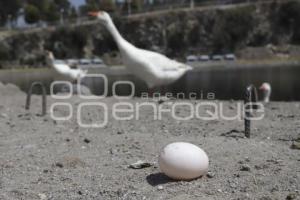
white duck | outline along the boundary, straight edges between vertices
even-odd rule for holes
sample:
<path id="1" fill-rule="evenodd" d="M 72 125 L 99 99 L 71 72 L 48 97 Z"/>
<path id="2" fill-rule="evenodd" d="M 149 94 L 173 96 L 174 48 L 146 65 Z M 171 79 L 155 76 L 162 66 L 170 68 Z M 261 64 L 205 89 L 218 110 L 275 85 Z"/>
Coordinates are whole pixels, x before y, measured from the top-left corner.
<path id="1" fill-rule="evenodd" d="M 271 86 L 270 84 L 265 82 L 265 83 L 262 84 L 259 89 L 263 92 L 263 102 L 268 103 L 270 102 L 271 90 L 272 92 Z"/>
<path id="2" fill-rule="evenodd" d="M 80 69 L 73 69 L 64 62 L 60 60 L 55 60 L 53 53 L 49 51 L 46 51 L 46 60 L 47 64 L 51 66 L 57 73 L 61 75 L 66 79 L 70 80 L 71 81 L 76 81 L 79 79 L 77 78 L 84 77 L 86 74 L 88 72 Z"/>
<path id="3" fill-rule="evenodd" d="M 117 44 L 119 49 L 125 66 L 136 76 L 142 80 L 144 80 L 150 89 L 160 86 L 165 86 L 174 82 L 184 75 L 188 71 L 193 68 L 189 66 L 170 59 L 165 56 L 158 53 L 138 48 L 133 45 L 124 39 L 118 31 L 113 22 L 109 14 L 103 11 L 98 12 L 89 12 L 89 15 L 94 16 L 106 27 L 113 37 Z"/>

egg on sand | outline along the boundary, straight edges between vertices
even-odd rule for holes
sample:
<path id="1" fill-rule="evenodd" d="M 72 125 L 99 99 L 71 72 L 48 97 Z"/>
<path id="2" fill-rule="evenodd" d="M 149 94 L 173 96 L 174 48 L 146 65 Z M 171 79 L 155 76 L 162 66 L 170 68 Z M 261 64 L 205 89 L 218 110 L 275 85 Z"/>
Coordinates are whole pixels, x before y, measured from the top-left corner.
<path id="1" fill-rule="evenodd" d="M 171 178 L 178 180 L 189 180 L 197 178 L 206 174 L 208 170 L 209 160 L 207 155 L 202 149 L 195 145 L 190 143 L 180 142 L 175 142 L 177 143 L 172 143 L 165 146 L 160 154 L 159 159 L 159 166 L 162 172 Z"/>

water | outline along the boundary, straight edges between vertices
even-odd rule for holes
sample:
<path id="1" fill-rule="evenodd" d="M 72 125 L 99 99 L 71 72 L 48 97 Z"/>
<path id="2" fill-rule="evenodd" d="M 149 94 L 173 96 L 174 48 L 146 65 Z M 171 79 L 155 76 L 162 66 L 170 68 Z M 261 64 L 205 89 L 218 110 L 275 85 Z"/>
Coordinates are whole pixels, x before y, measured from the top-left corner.
<path id="1" fill-rule="evenodd" d="M 245 89 L 249 84 L 253 84 L 258 87 L 264 82 L 269 82 L 272 86 L 272 95 L 271 99 L 277 101 L 293 101 L 300 100 L 300 66 L 296 65 L 291 65 L 287 66 L 283 65 L 279 65 L 275 66 L 227 67 L 198 68 L 188 73 L 174 84 L 163 89 L 163 91 L 172 92 L 173 94 L 180 93 L 184 93 L 180 97 L 188 98 L 190 93 L 196 93 L 198 98 L 205 99 L 209 93 L 214 93 L 216 98 L 216 99 L 227 100 L 234 99 L 236 100 L 244 98 Z M 40 81 L 46 84 L 48 95 L 50 91 L 50 84 L 54 81 L 56 76 L 51 70 L 45 69 L 40 70 L 0 71 L 0 81 L 6 83 L 12 83 L 20 87 L 20 89 L 26 92 L 33 81 Z M 132 81 L 135 85 L 135 96 L 139 96 L 144 92 L 148 91 L 146 84 L 141 80 L 132 75 L 124 68 L 104 68 L 90 70 L 89 73 L 105 74 L 108 78 L 108 95 L 112 95 L 112 86 L 115 81 L 126 80 Z M 88 78 L 84 80 L 84 84 L 88 86 L 94 94 L 99 95 L 103 94 L 104 86 L 103 80 L 98 78 Z M 131 93 L 131 87 L 124 85 L 119 85 L 116 89 L 116 93 L 119 95 L 127 95 Z M 35 92 L 40 93 L 37 89 Z"/>

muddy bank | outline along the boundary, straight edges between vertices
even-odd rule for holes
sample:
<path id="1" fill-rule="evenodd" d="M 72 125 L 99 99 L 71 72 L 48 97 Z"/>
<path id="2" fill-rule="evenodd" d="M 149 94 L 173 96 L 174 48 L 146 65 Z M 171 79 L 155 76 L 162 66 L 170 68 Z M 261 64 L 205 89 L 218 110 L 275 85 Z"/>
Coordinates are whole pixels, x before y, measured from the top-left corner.
<path id="1" fill-rule="evenodd" d="M 292 198 L 299 199 L 300 183 L 299 158 L 300 150 L 290 148 L 294 140 L 300 137 L 300 102 L 289 103 L 273 102 L 266 106 L 266 114 L 264 120 L 253 123 L 253 132 L 250 139 L 243 138 L 243 122 L 219 120 L 205 121 L 194 118 L 187 121 L 178 121 L 174 119 L 167 113 L 163 114 L 162 120 L 154 120 L 152 108 L 146 108 L 141 111 L 140 120 L 116 121 L 109 113 L 107 126 L 100 128 L 80 128 L 76 116 L 67 121 L 55 121 L 48 115 L 44 117 L 39 117 L 41 101 L 39 96 L 34 96 L 32 100 L 32 108 L 30 112 L 24 110 L 25 96 L 21 91 L 8 92 L 2 96 L 4 90 L 14 91 L 0 86 L 0 165 L 1 169 L 0 188 L 0 198 L 5 200 L 12 199 L 131 199 L 178 199 L 182 200 L 201 199 L 284 199 Z M 206 151 L 210 160 L 210 175 L 189 182 L 173 181 L 160 173 L 157 162 L 158 153 L 163 146 L 173 141 L 186 141 L 198 145 Z M 86 124 L 103 120 L 103 109 L 94 107 L 90 108 L 86 107 L 82 113 L 82 119 Z M 237 110 L 237 102 L 218 101 L 218 105 L 223 104 L 225 115 L 233 115 Z M 149 168 L 139 169 L 131 169 L 127 166 L 139 160 L 145 160 L 155 164 Z M 113 98 L 108 98 L 97 101 L 105 103 L 110 114 L 114 104 L 121 101 Z M 84 101 L 76 96 L 64 101 L 72 104 L 75 116 L 78 105 Z M 58 116 L 66 116 L 69 112 L 66 107 L 57 107 L 54 112 Z M 186 116 L 191 111 L 185 107 L 178 107 L 176 113 L 181 116 Z M 139 97 L 127 101 L 134 104 L 143 102 Z M 49 110 L 51 105 L 57 101 L 47 96 Z M 170 106 L 171 101 L 161 104 L 166 107 Z M 199 101 L 189 101 L 196 106 Z"/>

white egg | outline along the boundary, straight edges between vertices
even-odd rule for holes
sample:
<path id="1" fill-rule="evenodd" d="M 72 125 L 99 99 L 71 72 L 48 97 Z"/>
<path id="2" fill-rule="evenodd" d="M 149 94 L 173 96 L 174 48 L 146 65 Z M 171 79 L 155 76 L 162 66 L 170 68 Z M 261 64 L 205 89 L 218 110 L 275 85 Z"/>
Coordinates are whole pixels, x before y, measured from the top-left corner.
<path id="1" fill-rule="evenodd" d="M 206 174 L 208 170 L 209 160 L 207 155 L 202 149 L 197 146 L 190 143 L 180 142 L 172 143 L 164 147 L 159 157 L 159 164 L 161 171 L 171 178 L 179 180 L 187 180 L 194 179 Z"/>

